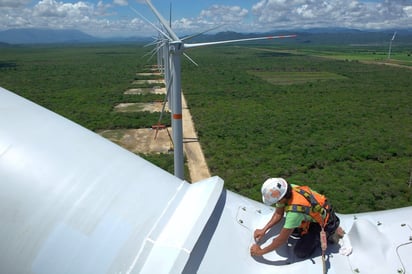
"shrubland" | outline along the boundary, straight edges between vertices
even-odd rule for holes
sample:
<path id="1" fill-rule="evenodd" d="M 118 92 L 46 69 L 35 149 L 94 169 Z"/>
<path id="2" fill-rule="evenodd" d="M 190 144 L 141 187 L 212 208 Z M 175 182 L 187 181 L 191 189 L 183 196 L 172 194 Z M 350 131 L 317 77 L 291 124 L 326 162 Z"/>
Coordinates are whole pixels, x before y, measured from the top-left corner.
<path id="1" fill-rule="evenodd" d="M 188 101 L 206 158 L 212 173 L 225 179 L 227 188 L 257 200 L 261 199 L 260 186 L 267 177 L 283 177 L 292 183 L 309 185 L 330 198 L 339 212 L 354 212 L 392 208 L 412 204 L 411 188 L 407 185 L 412 167 L 412 94 L 410 88 L 412 81 L 412 70 L 381 65 L 319 57 L 312 54 L 277 50 L 273 47 L 267 47 L 263 50 L 249 47 L 221 47 L 194 51 L 189 55 L 200 64 L 199 68 L 191 69 L 188 62 L 183 73 L 184 93 Z"/>

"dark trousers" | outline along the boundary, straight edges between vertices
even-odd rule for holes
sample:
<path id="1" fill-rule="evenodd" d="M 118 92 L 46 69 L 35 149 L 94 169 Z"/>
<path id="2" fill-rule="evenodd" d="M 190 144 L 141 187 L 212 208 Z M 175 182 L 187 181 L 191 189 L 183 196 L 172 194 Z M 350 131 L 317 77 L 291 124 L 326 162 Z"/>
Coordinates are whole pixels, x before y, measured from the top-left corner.
<path id="1" fill-rule="evenodd" d="M 306 258 L 310 256 L 315 250 L 316 248 L 320 247 L 320 234 L 321 228 L 319 224 L 317 223 L 312 222 L 310 225 L 307 233 L 301 236 L 301 237 L 296 243 L 294 250 L 295 255 L 299 258 Z"/>

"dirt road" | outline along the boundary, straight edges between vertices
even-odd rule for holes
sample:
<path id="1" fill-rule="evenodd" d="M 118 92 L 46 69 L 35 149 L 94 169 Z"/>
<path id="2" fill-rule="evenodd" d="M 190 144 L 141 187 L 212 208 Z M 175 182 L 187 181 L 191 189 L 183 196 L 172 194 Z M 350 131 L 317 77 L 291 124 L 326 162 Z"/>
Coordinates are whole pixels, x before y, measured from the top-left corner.
<path id="1" fill-rule="evenodd" d="M 197 136 L 192 118 L 185 99 L 182 92 L 182 112 L 183 122 L 182 120 L 183 128 L 183 135 L 184 141 L 183 146 L 185 154 L 187 159 L 190 176 L 192 183 L 205 179 L 210 177 L 210 172 L 207 165 L 202 149 Z"/>
<path id="2" fill-rule="evenodd" d="M 146 154 L 153 153 L 169 153 L 173 146 L 171 139 L 173 129 L 170 128 L 157 131 L 152 129 L 127 129 L 103 130 L 98 133 L 134 153 L 142 153 Z M 190 179 L 192 183 L 208 178 L 211 176 L 200 144 L 198 138 L 190 112 L 183 94 L 182 95 L 182 103 L 183 147 L 190 175 Z M 120 112 L 134 112 L 139 111 L 162 112 L 162 103 L 122 103 L 115 106 L 115 111 Z M 136 88 L 125 91 L 126 94 L 159 93 L 160 89 L 162 94 L 166 94 L 166 89 L 149 88 L 145 91 Z M 144 76 L 149 76 L 152 74 L 148 73 Z M 150 80 L 141 80 L 145 82 Z"/>

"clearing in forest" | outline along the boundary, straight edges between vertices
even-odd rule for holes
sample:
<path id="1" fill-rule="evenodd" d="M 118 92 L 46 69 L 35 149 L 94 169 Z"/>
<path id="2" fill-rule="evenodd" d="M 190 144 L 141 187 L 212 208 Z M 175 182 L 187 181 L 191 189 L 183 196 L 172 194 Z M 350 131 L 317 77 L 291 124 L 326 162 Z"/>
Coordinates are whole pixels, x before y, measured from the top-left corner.
<path id="1" fill-rule="evenodd" d="M 117 104 L 114 108 L 114 111 L 119 112 L 141 112 L 145 111 L 152 112 L 161 112 L 163 107 L 163 102 L 151 102 L 147 103 L 121 103 Z M 169 110 L 166 103 L 165 108 L 165 112 L 169 112 Z"/>
<path id="2" fill-rule="evenodd" d="M 267 71 L 248 71 L 248 73 L 256 76 L 272 84 L 280 85 L 301 84 L 309 82 L 321 81 L 330 80 L 342 80 L 347 79 L 347 77 L 334 73 L 322 71 L 306 72 L 289 72 Z"/>

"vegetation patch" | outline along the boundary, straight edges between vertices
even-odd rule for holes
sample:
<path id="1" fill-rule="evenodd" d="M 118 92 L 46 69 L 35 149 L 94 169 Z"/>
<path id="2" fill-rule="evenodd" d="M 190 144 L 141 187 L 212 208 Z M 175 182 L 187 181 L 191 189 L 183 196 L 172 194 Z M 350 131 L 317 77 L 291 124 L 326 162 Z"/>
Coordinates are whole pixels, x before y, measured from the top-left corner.
<path id="1" fill-rule="evenodd" d="M 161 112 L 163 108 L 163 102 L 152 102 L 150 103 L 123 103 L 117 104 L 113 109 L 117 112 L 142 112 L 146 111 L 151 112 Z M 165 109 L 167 113 L 169 110 L 166 104 Z"/>
<path id="2" fill-rule="evenodd" d="M 151 153 L 160 154 L 168 153 L 173 150 L 173 146 L 169 134 L 171 132 L 171 128 L 166 129 L 162 129 L 157 131 L 152 129 L 128 129 L 106 130 L 99 131 L 98 133 L 102 136 L 127 149 L 132 152 L 142 154 L 147 154 Z"/>
<path id="3" fill-rule="evenodd" d="M 9 69 L 15 69 L 17 65 L 15 62 L 4 61 L 0 61 L 0 70 Z"/>
<path id="4" fill-rule="evenodd" d="M 152 80 L 155 78 L 159 79 L 163 79 L 161 73 L 157 72 L 140 72 L 135 74 L 140 77 L 139 78 L 139 79 L 142 78 Z"/>
<path id="5" fill-rule="evenodd" d="M 295 55 L 283 56 L 267 54 L 263 56 L 255 49 L 223 47 L 218 49 L 206 48 L 191 52 L 191 56 L 201 65 L 196 70 L 186 65 L 182 74 L 183 87 L 211 173 L 223 177 L 227 188 L 257 200 L 261 199 L 260 186 L 269 177 L 283 177 L 292 183 L 308 185 L 328 196 L 339 212 L 346 213 L 397 207 L 401 204 L 412 205 L 412 190 L 407 184 L 412 166 L 412 133 L 411 112 L 412 98 L 410 90 L 412 71 L 408 69 L 325 58 L 321 58 L 317 55 Z M 265 79 L 278 75 L 287 76 L 291 70 L 299 80 L 288 78 L 288 82 L 305 81 L 297 85 L 274 85 Z M 324 75 L 333 79 L 306 81 L 307 72 L 317 72 L 314 78 Z M 251 72 L 269 72 L 265 78 Z"/>
<path id="6" fill-rule="evenodd" d="M 339 80 L 348 79 L 344 76 L 334 73 L 328 72 L 319 72 L 315 71 L 303 72 L 288 72 L 278 71 L 274 72 L 268 71 L 247 71 L 251 74 L 257 76 L 262 79 L 272 84 L 280 85 L 301 84 L 311 82 L 331 80 Z"/>
<path id="7" fill-rule="evenodd" d="M 381 64 L 386 64 L 399 65 L 407 67 L 412 67 L 412 55 L 409 46 L 404 45 L 393 49 L 393 50 L 389 59 L 387 47 L 386 48 L 381 45 L 353 45 L 348 47 L 336 46 L 331 46 L 313 47 L 303 48 L 299 50 L 299 53 L 311 56 L 317 56 L 325 58 L 338 59 L 336 60 L 354 61 L 367 62 Z"/>
<path id="8" fill-rule="evenodd" d="M 325 46 L 294 45 L 294 52 L 279 54 L 267 50 L 263 53 L 255 48 L 274 49 L 274 45 L 239 46 L 221 46 L 191 50 L 190 55 L 200 66 L 195 68 L 188 60 L 182 59 L 182 87 L 211 173 L 224 179 L 226 188 L 256 200 L 261 200 L 260 186 L 267 177 L 284 177 L 292 183 L 308 185 L 328 196 L 339 213 L 359 212 L 412 205 L 412 188 L 408 187 L 412 163 L 412 99 L 411 88 L 412 70 L 401 67 L 392 67 L 346 60 L 350 55 L 352 60 L 361 60 L 362 54 L 385 56 L 382 49 L 362 47 L 358 52 L 353 47 L 335 46 L 329 49 Z M 114 107 L 120 103 L 146 103 L 164 100 L 164 94 L 124 94 L 127 89 L 158 86 L 162 84 L 130 85 L 136 78 L 136 72 L 145 71 L 147 64 L 140 61 L 146 50 L 143 46 L 129 45 L 83 45 L 78 47 L 50 46 L 3 48 L 0 62 L 14 62 L 15 68 L 1 70 L 0 77 L 1 86 L 60 114 L 94 131 L 115 130 L 112 136 L 127 140 L 154 140 L 152 125 L 158 123 L 159 112 L 114 112 Z M 287 79 L 297 84 L 274 85 L 260 75 L 249 72 L 269 72 L 268 78 L 293 72 L 301 75 L 299 79 Z M 173 154 L 161 153 L 157 155 L 142 155 L 173 174 Z M 319 80 L 322 75 L 312 76 L 317 80 L 302 81 L 302 72 L 327 72 L 332 79 Z M 150 135 L 137 137 L 126 130 L 144 128 Z M 170 125 L 170 113 L 165 113 L 162 122 Z M 393 53 L 393 59 L 397 58 L 398 47 Z M 336 60 L 338 54 L 346 58 Z M 158 133 L 167 135 L 166 130 Z M 106 54 L 113 52 L 122 54 Z"/>
<path id="9" fill-rule="evenodd" d="M 166 88 L 161 88 L 160 86 L 156 86 L 152 88 L 131 88 L 125 91 L 124 94 L 133 95 L 138 95 L 157 94 L 166 94 Z"/>
<path id="10" fill-rule="evenodd" d="M 132 82 L 132 84 L 137 85 L 144 85 L 159 84 L 164 83 L 163 79 L 155 80 L 157 79 L 148 79 L 146 80 L 136 80 Z"/>

